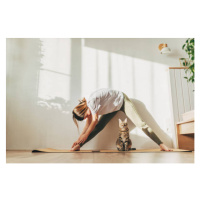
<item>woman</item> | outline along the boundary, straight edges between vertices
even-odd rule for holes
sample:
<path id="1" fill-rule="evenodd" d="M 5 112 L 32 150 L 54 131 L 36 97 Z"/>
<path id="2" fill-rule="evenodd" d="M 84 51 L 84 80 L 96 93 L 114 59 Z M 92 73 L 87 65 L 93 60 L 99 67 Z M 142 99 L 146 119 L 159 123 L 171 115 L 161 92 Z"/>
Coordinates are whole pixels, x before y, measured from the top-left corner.
<path id="1" fill-rule="evenodd" d="M 86 123 L 84 128 L 80 136 L 77 141 L 73 143 L 71 150 L 74 151 L 79 151 L 82 146 L 89 141 L 99 133 L 106 125 L 117 113 L 118 111 L 122 111 L 128 116 L 130 120 L 155 142 L 160 146 L 161 150 L 166 151 L 170 151 L 170 149 L 165 145 L 163 143 L 157 136 L 149 126 L 142 120 L 135 107 L 131 100 L 127 96 L 127 95 L 122 92 L 110 89 L 99 89 L 91 94 L 87 101 L 84 97 L 78 105 L 74 108 L 72 112 L 74 121 L 78 129 L 77 119 L 79 121 L 86 119 Z M 98 115 L 101 115 L 100 119 L 98 121 Z"/>

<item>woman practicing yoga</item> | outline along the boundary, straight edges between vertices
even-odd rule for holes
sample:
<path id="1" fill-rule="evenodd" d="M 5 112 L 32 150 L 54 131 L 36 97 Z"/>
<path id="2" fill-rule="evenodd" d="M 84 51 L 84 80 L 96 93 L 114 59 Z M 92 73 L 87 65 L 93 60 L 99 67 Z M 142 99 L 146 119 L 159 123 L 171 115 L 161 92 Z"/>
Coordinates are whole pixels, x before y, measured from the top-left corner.
<path id="1" fill-rule="evenodd" d="M 171 151 L 158 137 L 153 131 L 141 118 L 137 111 L 135 106 L 131 100 L 127 96 L 127 95 L 122 92 L 110 89 L 99 89 L 91 94 L 87 99 L 83 98 L 78 105 L 74 108 L 72 112 L 74 121 L 78 129 L 77 119 L 79 121 L 86 119 L 86 123 L 84 128 L 82 132 L 77 141 L 73 143 L 71 150 L 74 151 L 79 151 L 82 146 L 89 141 L 98 134 L 117 113 L 119 111 L 123 111 L 134 124 L 138 127 L 155 142 L 160 146 L 161 150 L 166 151 Z M 98 121 L 98 115 L 101 115 L 100 119 Z"/>

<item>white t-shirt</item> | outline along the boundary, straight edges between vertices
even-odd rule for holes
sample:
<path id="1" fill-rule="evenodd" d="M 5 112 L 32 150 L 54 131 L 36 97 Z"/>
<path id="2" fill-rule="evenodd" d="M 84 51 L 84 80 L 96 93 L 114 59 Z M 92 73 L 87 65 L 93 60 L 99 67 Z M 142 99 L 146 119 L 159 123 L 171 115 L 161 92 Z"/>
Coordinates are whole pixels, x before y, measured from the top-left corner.
<path id="1" fill-rule="evenodd" d="M 85 97 L 87 102 L 87 104 L 90 109 L 92 114 L 94 114 L 98 112 L 99 115 L 102 115 L 114 112 L 115 111 L 120 110 L 121 107 L 123 103 L 123 94 L 122 92 L 110 89 L 100 89 L 98 90 L 93 92 L 89 97 Z"/>

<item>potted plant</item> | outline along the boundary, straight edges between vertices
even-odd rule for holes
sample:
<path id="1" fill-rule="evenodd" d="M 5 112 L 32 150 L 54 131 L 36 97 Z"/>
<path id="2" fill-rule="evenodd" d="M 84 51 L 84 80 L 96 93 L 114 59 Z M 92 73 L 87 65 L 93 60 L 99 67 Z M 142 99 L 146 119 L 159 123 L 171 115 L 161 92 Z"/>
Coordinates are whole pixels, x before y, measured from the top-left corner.
<path id="1" fill-rule="evenodd" d="M 195 42 L 194 38 L 188 38 L 184 44 L 183 43 L 182 49 L 188 54 L 189 58 L 188 69 L 185 69 L 186 74 L 187 76 L 183 78 L 187 79 L 188 83 L 190 80 L 193 84 L 195 80 L 195 59 L 194 55 L 195 49 L 195 45 L 194 47 Z M 186 64 L 187 63 L 183 62 L 183 66 L 186 66 Z"/>

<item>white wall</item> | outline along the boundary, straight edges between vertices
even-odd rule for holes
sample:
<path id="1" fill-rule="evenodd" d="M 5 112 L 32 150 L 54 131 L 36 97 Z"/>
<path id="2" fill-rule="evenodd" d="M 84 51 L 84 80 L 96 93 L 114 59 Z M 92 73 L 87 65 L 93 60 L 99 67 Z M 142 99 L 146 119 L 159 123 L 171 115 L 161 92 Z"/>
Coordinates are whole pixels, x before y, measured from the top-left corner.
<path id="1" fill-rule="evenodd" d="M 70 148 L 73 142 L 77 139 L 78 135 L 77 130 L 72 120 L 71 111 L 78 102 L 77 100 L 98 88 L 107 87 L 120 90 L 126 93 L 130 98 L 134 98 L 134 102 L 143 118 L 149 123 L 161 139 L 170 146 L 172 145 L 171 138 L 174 133 L 172 115 L 171 93 L 170 88 L 168 66 L 179 66 L 178 57 L 187 57 L 181 47 L 186 39 L 81 39 L 7 39 L 7 149 L 28 149 L 45 148 L 49 147 L 54 148 Z M 115 148 L 115 143 L 118 132 L 118 117 L 125 118 L 124 113 L 118 113 L 101 133 L 83 147 L 83 149 L 110 149 Z M 158 148 L 141 130 L 137 129 L 132 130 L 135 126 L 128 120 L 131 131 L 131 138 L 133 141 L 133 146 L 137 148 Z M 158 45 L 163 42 L 167 43 L 172 50 L 172 54 L 168 55 L 161 55 L 158 50 Z M 85 123 L 81 123 L 80 125 L 81 129 Z"/>

